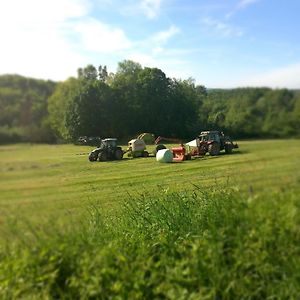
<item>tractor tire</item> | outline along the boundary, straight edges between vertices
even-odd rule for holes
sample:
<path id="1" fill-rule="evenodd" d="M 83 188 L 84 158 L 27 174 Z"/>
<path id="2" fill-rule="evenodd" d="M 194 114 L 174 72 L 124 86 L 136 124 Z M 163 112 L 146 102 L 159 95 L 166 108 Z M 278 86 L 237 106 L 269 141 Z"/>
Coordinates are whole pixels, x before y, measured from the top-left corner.
<path id="1" fill-rule="evenodd" d="M 105 152 L 100 152 L 98 156 L 98 160 L 104 162 L 102 161 L 107 161 L 108 159 L 107 153 Z"/>
<path id="2" fill-rule="evenodd" d="M 150 154 L 146 151 L 143 151 L 142 156 L 144 157 L 148 157 L 149 155 Z"/>
<path id="3" fill-rule="evenodd" d="M 121 160 L 123 157 L 123 151 L 120 149 L 116 149 L 115 154 L 115 159 L 117 160 Z"/>
<path id="4" fill-rule="evenodd" d="M 225 144 L 225 153 L 227 154 L 231 154 L 233 149 L 233 146 L 230 144 Z"/>
<path id="5" fill-rule="evenodd" d="M 220 145 L 218 143 L 214 142 L 215 143 L 210 144 L 208 148 L 208 151 L 211 156 L 215 156 L 219 155 L 220 151 Z"/>
<path id="6" fill-rule="evenodd" d="M 89 155 L 89 161 L 92 162 L 97 161 L 98 157 L 98 153 L 97 152 L 95 153 L 96 152 L 91 152 Z"/>
<path id="7" fill-rule="evenodd" d="M 156 156 L 156 155 L 159 150 L 166 149 L 166 146 L 162 145 L 164 144 L 160 144 L 156 146 L 154 151 L 153 152 L 154 155 Z"/>
<path id="8" fill-rule="evenodd" d="M 186 154 L 185 156 L 185 160 L 191 160 L 192 158 L 191 154 Z"/>

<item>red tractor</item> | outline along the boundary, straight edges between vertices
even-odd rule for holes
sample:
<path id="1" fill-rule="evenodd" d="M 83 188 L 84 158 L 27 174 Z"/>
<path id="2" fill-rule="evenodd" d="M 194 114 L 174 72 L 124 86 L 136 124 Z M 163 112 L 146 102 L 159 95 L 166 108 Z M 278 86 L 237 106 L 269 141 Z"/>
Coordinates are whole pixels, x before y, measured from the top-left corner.
<path id="1" fill-rule="evenodd" d="M 224 133 L 219 131 L 204 131 L 200 133 L 200 134 L 196 139 L 186 144 L 192 148 L 190 152 L 192 156 L 199 155 L 204 155 L 208 153 L 212 156 L 214 156 L 219 155 L 220 151 L 225 150 L 225 153 L 229 154 L 232 153 L 232 149 L 238 148 L 238 145 L 233 143 L 230 137 L 224 135 Z"/>

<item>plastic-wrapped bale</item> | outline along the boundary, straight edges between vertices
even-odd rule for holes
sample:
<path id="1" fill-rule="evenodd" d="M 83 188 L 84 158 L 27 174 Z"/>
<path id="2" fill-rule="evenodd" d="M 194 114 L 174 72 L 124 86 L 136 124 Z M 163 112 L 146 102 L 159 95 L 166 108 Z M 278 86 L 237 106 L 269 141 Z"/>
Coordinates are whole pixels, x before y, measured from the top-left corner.
<path id="1" fill-rule="evenodd" d="M 168 149 L 162 149 L 158 151 L 156 155 L 156 160 L 159 162 L 165 163 L 169 163 L 173 161 L 173 156 L 172 152 Z"/>

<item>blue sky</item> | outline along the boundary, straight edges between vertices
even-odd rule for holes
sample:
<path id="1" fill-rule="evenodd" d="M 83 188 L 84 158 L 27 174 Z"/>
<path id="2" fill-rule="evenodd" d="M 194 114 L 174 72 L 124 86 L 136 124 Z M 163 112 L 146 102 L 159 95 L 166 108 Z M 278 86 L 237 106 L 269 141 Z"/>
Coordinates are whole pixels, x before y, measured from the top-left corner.
<path id="1" fill-rule="evenodd" d="M 140 63 L 144 66 L 161 68 L 169 77 L 185 79 L 191 77 L 198 83 L 210 88 L 216 87 L 225 88 L 248 86 L 269 86 L 275 88 L 300 88 L 300 0 L 198 0 L 139 0 L 0 0 L 0 74 L 12 73 L 39 78 L 57 80 L 64 80 L 71 76 L 75 76 L 77 68 L 88 64 L 107 65 L 109 71 L 115 72 L 118 62 L 129 59 Z"/>

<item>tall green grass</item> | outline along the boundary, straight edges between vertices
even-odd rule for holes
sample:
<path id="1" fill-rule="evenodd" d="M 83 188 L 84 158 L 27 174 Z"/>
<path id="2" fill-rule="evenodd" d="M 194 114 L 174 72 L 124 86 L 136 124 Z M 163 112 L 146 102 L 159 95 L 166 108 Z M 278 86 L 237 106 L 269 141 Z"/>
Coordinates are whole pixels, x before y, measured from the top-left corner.
<path id="1" fill-rule="evenodd" d="M 98 204 L 88 205 L 85 216 L 80 222 L 69 223 L 68 227 L 61 228 L 53 223 L 43 224 L 41 228 L 31 226 L 28 221 L 25 237 L 19 229 L 26 227 L 26 222 L 11 224 L 11 233 L 19 237 L 7 235 L 7 241 L 0 248 L 0 297 L 6 299 L 141 299 L 297 299 L 300 294 L 300 214 L 299 192 L 295 190 L 286 191 L 280 194 L 263 194 L 246 196 L 238 191 L 230 188 L 223 189 L 216 187 L 206 189 L 195 186 L 193 191 L 173 192 L 163 189 L 150 193 L 146 191 L 134 196 L 129 195 L 119 209 L 110 214 Z"/>

